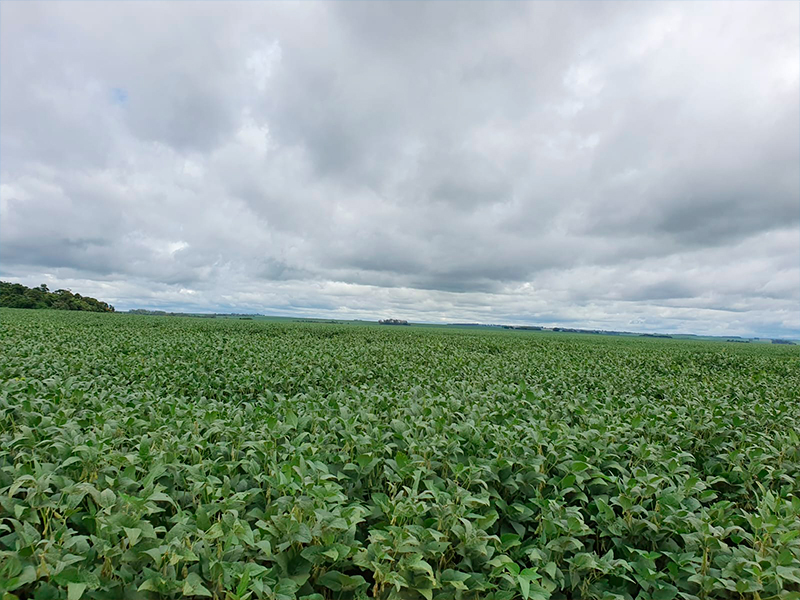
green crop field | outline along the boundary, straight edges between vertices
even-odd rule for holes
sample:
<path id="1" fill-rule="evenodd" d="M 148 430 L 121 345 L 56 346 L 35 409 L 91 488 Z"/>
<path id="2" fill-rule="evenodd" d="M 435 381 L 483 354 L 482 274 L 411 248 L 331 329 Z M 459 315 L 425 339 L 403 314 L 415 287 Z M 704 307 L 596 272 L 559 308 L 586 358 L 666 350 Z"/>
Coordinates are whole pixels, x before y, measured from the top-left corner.
<path id="1" fill-rule="evenodd" d="M 798 347 L 491 331 L 206 319 L 3 309 L 0 313 L 0 590 L 3 598 L 271 598 L 545 599 L 800 598 L 800 351 Z"/>

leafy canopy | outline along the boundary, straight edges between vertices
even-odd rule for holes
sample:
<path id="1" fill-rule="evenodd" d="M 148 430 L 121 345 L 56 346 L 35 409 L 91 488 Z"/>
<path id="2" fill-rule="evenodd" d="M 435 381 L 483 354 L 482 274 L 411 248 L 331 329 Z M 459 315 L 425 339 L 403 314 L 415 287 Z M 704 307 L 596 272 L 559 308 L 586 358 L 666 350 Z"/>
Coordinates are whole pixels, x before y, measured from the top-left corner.
<path id="1" fill-rule="evenodd" d="M 611 338 L 509 331 L 448 330 L 185 318 L 2 309 L 0 333 L 0 594 L 5 598 L 101 598 L 335 599 L 619 599 L 797 598 L 800 591 L 800 357 L 797 347 Z"/>

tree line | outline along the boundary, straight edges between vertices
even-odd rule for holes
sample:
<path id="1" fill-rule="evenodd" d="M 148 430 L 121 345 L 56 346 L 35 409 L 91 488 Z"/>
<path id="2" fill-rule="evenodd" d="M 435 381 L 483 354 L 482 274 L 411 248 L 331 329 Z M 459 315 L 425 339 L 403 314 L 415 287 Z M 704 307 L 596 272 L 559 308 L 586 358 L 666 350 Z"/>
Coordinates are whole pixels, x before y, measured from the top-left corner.
<path id="1" fill-rule="evenodd" d="M 49 309 L 100 312 L 115 312 L 114 307 L 97 299 L 72 292 L 69 290 L 61 289 L 51 292 L 45 284 L 32 288 L 20 284 L 0 281 L 0 307 L 39 309 Z"/>

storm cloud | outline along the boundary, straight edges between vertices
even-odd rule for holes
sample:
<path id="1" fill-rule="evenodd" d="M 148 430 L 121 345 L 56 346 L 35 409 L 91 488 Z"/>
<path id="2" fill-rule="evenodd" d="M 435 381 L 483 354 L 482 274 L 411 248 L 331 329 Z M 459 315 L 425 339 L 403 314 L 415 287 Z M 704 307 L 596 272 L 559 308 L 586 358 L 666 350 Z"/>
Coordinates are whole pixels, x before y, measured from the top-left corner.
<path id="1" fill-rule="evenodd" d="M 5 280 L 72 288 L 126 309 L 134 307 L 376 319 L 387 316 L 435 322 L 538 323 L 635 330 L 800 337 L 800 7 L 795 2 L 263 2 L 32 2 L 0 3 L 0 275 Z"/>

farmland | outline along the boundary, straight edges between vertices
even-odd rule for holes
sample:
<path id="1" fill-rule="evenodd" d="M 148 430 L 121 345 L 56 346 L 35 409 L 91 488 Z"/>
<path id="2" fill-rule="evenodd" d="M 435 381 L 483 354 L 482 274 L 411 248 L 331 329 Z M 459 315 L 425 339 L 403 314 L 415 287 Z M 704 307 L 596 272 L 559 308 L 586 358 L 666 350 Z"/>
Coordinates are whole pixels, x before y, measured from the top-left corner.
<path id="1" fill-rule="evenodd" d="M 545 599 L 800 598 L 800 354 L 797 347 L 511 332 L 201 319 L 3 309 L 0 330 L 0 594 L 12 598 L 306 598 Z"/>

